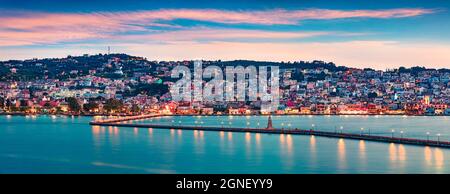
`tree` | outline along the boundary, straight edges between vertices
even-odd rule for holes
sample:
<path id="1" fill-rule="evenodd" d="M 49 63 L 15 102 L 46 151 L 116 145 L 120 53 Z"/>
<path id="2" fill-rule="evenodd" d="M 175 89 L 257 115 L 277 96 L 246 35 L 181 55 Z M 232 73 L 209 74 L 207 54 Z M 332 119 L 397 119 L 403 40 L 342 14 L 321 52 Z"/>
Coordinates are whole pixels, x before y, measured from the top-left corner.
<path id="1" fill-rule="evenodd" d="M 134 104 L 133 104 L 131 108 L 131 112 L 133 113 L 137 113 L 140 112 L 140 109 L 138 105 Z"/>
<path id="2" fill-rule="evenodd" d="M 104 109 L 109 112 L 111 112 L 119 110 L 123 105 L 123 103 L 119 100 L 111 98 L 109 99 L 105 102 Z"/>
<path id="3" fill-rule="evenodd" d="M 76 112 L 77 113 L 81 111 L 81 105 L 79 104 L 77 99 L 73 97 L 70 97 L 65 100 L 68 102 L 69 111 L 70 109 L 72 112 Z"/>
<path id="4" fill-rule="evenodd" d="M 86 104 L 83 106 L 83 110 L 87 112 L 91 112 L 95 109 L 99 107 L 99 105 L 95 102 L 94 101 L 90 101 L 90 102 Z"/>
<path id="5" fill-rule="evenodd" d="M 295 72 L 292 77 L 293 79 L 298 81 L 299 82 L 303 81 L 304 79 L 304 74 L 299 70 Z"/>
<path id="6" fill-rule="evenodd" d="M 134 91 L 129 94 L 131 96 L 135 96 L 139 94 L 145 94 L 149 96 L 154 96 L 158 95 L 160 96 L 168 92 L 169 92 L 169 90 L 168 86 L 163 84 L 152 83 L 150 84 L 139 84 L 136 86 Z"/>
<path id="7" fill-rule="evenodd" d="M 13 106 L 11 100 L 10 99 L 6 99 L 5 106 L 5 107 L 9 109 Z"/>
<path id="8" fill-rule="evenodd" d="M 51 107 L 51 104 L 48 102 L 46 102 L 43 107 L 43 108 L 48 109 L 52 108 Z"/>
<path id="9" fill-rule="evenodd" d="M 56 107 L 56 111 L 55 109 L 56 114 L 62 114 L 63 112 L 61 107 Z"/>
<path id="10" fill-rule="evenodd" d="M 368 98 L 377 98 L 378 96 L 376 92 L 372 92 L 368 93 Z"/>

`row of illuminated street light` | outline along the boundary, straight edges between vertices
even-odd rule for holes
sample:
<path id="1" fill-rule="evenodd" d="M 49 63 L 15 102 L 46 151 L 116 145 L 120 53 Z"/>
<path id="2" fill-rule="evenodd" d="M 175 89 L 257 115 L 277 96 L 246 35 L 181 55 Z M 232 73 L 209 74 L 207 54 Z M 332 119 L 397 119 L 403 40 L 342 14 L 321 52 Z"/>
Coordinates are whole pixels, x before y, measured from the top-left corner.
<path id="1" fill-rule="evenodd" d="M 440 138 L 441 134 L 439 133 L 436 134 L 437 138 L 438 143 L 440 140 Z M 426 132 L 427 137 L 427 141 L 429 141 L 430 137 L 430 132 Z M 391 136 L 393 139 L 395 131 L 395 130 L 392 129 L 391 132 L 392 135 Z M 401 137 L 402 139 L 403 137 L 404 131 L 400 131 Z"/>
<path id="2" fill-rule="evenodd" d="M 283 122 L 282 121 L 281 125 L 283 129 L 285 125 L 289 128 L 292 126 L 291 123 L 287 123 L 287 125 Z M 395 130 L 393 128 L 391 131 L 391 138 L 394 138 L 395 134 Z M 360 135 L 363 135 L 365 130 L 365 128 L 360 128 Z M 197 120 L 193 122 L 196 124 L 204 124 L 204 122 L 202 121 L 197 121 Z M 430 139 L 430 132 L 426 132 L 427 137 L 427 141 L 431 140 Z M 437 140 L 439 143 L 441 134 L 439 133 L 436 134 L 437 138 Z M 340 133 L 343 133 L 344 129 L 343 125 L 338 128 L 340 129 Z M 315 130 L 316 125 L 315 124 L 311 124 L 311 130 Z M 403 138 L 404 131 L 402 129 L 400 132 L 400 137 Z M 248 120 L 246 123 L 247 127 L 249 127 L 251 123 Z M 222 128 L 225 124 L 225 121 L 221 121 Z M 370 129 L 368 129 L 368 133 L 370 136 L 371 132 Z M 228 125 L 232 125 L 232 122 L 230 121 L 229 120 Z M 257 122 L 257 126 L 259 127 L 260 126 L 260 122 Z M 335 130 L 336 134 L 338 132 L 335 126 Z M 183 122 L 179 121 L 177 122 L 180 124 Z M 174 119 L 173 121 L 172 119 L 172 123 L 175 123 Z"/>

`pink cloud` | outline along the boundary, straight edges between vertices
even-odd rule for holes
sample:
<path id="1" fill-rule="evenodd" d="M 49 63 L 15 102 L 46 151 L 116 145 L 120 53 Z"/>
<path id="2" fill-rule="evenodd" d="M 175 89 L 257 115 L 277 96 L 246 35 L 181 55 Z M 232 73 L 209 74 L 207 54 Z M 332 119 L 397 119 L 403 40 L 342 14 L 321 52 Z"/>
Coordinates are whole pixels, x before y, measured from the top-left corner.
<path id="1" fill-rule="evenodd" d="M 432 13 L 435 11 L 428 9 L 398 9 L 376 10 L 338 10 L 318 9 L 296 10 L 286 10 L 280 9 L 276 10 L 256 11 L 229 11 L 210 9 L 205 9 L 201 10 L 195 9 L 167 9 L 165 10 L 148 11 L 119 13 L 112 15 L 126 20 L 133 21 L 146 21 L 163 20 L 186 19 L 224 23 L 245 23 L 269 25 L 272 24 L 294 24 L 301 20 L 312 19 L 331 19 L 354 18 L 395 18 L 410 17 Z"/>
<path id="2" fill-rule="evenodd" d="M 379 10 L 350 10 L 346 11 L 340 10 L 332 10 L 316 9 L 318 10 L 295 11 L 291 13 L 287 13 L 286 15 L 290 15 L 289 18 L 304 19 L 332 19 L 355 18 L 380 18 L 384 19 L 389 18 L 394 18 L 411 17 L 416 16 L 433 13 L 433 10 L 425 9 L 401 9 Z"/>
<path id="3" fill-rule="evenodd" d="M 8 16 L 0 16 L 0 46 L 11 46 L 37 44 L 49 44 L 61 42 L 96 38 L 110 38 L 115 36 L 119 33 L 134 32 L 143 32 L 148 34 L 154 31 L 145 27 L 181 27 L 163 23 L 160 21 L 168 21 L 178 19 L 185 19 L 223 23 L 233 24 L 240 23 L 244 23 L 264 25 L 283 24 L 295 24 L 302 20 L 311 19 L 316 19 L 320 20 L 329 19 L 354 18 L 390 18 L 409 17 L 432 13 L 434 10 L 424 9 L 399 9 L 377 10 L 330 10 L 324 9 L 290 10 L 240 11 L 232 11 L 209 9 L 164 9 L 162 10 L 123 12 L 74 13 L 25 13 L 15 14 Z M 240 38 L 247 38 L 246 36 L 263 38 L 272 37 L 276 38 L 309 36 L 308 34 L 290 33 L 284 33 L 258 32 L 254 35 L 243 34 Z M 240 32 L 235 30 L 227 33 L 220 33 L 214 34 L 215 31 L 203 32 L 204 36 L 219 38 L 218 36 L 233 37 L 238 37 Z M 167 35 L 154 35 L 155 38 L 163 38 Z M 178 36 L 183 36 L 177 32 L 172 32 Z M 200 39 L 199 35 L 190 35 Z"/>
<path id="4" fill-rule="evenodd" d="M 115 37 L 115 39 L 119 41 L 132 42 L 161 42 L 168 43 L 188 41 L 190 42 L 201 41 L 227 41 L 262 40 L 276 40 L 285 39 L 304 38 L 325 35 L 336 32 L 280 32 L 274 31 L 252 30 L 230 29 L 219 29 L 201 28 L 196 29 L 191 29 L 171 31 L 160 32 L 151 34 L 141 35 L 130 35 Z"/>
<path id="5" fill-rule="evenodd" d="M 46 44 L 58 42 L 80 40 L 84 40 L 90 38 L 102 38 L 101 34 L 94 33 L 86 31 L 87 32 L 81 31 L 69 31 L 71 30 L 66 31 L 46 30 L 42 30 L 38 32 L 22 31 L 15 32 L 9 31 L 0 31 L 0 46 L 18 46 L 27 45 L 42 44 Z"/>

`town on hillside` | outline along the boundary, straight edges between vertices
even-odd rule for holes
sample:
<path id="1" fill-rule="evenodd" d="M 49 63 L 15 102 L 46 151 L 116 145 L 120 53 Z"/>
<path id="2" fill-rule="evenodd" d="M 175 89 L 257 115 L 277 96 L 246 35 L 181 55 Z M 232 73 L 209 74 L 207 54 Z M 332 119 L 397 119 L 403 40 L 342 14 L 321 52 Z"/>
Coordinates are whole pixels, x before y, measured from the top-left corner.
<path id="1" fill-rule="evenodd" d="M 65 58 L 0 61 L 0 114 L 56 114 L 79 115 L 134 115 L 154 113 L 167 114 L 197 114 L 212 115 L 231 114 L 236 115 L 263 114 L 260 110 L 261 102 L 241 102 L 237 101 L 225 102 L 173 102 L 168 88 L 178 80 L 171 78 L 171 68 L 182 65 L 193 68 L 194 61 L 150 61 L 142 57 L 137 57 L 124 54 L 99 54 L 97 55 L 69 56 Z M 275 114 L 291 114 L 346 115 L 350 114 L 369 115 L 450 115 L 450 69 L 430 69 L 419 67 L 380 70 L 351 68 L 321 61 L 271 62 L 238 60 L 234 61 L 203 61 L 203 66 L 214 65 L 220 66 L 280 66 L 280 104 Z"/>

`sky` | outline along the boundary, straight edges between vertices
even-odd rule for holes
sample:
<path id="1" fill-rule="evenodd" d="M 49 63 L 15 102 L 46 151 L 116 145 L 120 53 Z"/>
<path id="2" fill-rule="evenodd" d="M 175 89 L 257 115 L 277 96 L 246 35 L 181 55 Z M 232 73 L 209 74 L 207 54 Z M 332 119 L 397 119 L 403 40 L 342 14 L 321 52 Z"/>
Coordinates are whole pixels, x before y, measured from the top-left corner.
<path id="1" fill-rule="evenodd" d="M 439 0 L 379 0 L 375 1 L 363 0 L 349 0 L 317 1 L 311 0 L 281 1 L 256 0 L 236 1 L 173 0 L 157 1 L 127 0 L 128 1 L 96 0 L 83 1 L 79 0 L 29 0 L 25 1 L 11 0 L 0 0 L 0 60 L 58 57 L 73 55 L 107 53 L 108 45 L 113 53 L 124 53 L 145 57 L 150 60 L 191 60 L 195 59 L 214 60 L 228 60 L 243 59 L 265 61 L 304 61 L 321 60 L 351 67 L 382 69 L 400 67 L 423 66 L 433 68 L 450 68 L 450 2 Z"/>

